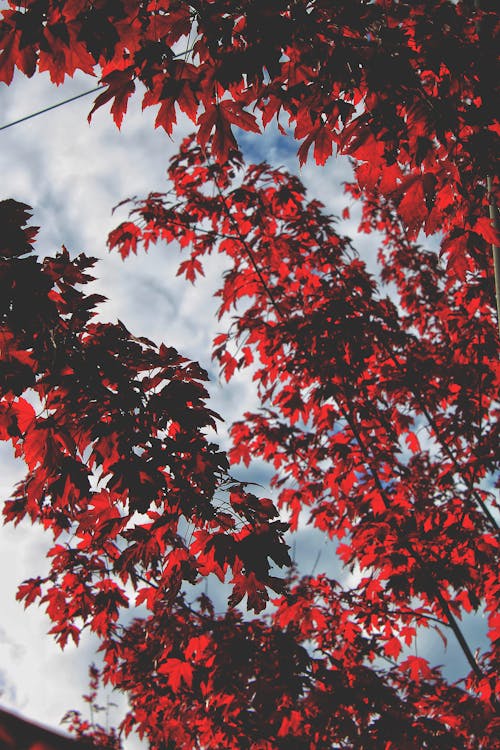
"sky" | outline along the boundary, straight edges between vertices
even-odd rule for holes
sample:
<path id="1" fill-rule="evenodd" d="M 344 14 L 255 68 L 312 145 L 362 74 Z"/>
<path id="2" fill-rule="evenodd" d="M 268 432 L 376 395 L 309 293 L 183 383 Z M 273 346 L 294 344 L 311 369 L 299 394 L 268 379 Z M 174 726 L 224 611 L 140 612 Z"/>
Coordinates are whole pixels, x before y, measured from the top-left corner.
<path id="1" fill-rule="evenodd" d="M 97 111 L 90 126 L 86 119 L 94 97 L 88 96 L 0 132 L 0 199 L 11 197 L 34 207 L 33 223 L 40 226 L 37 247 L 40 257 L 56 253 L 63 243 L 73 256 L 82 252 L 99 258 L 95 288 L 109 298 L 101 310 L 102 319 L 123 321 L 132 333 L 176 347 L 182 354 L 200 362 L 210 372 L 210 407 L 223 416 L 228 424 L 257 403 L 249 374 L 239 374 L 228 384 L 219 382 L 210 358 L 211 342 L 217 330 L 216 301 L 211 297 L 224 266 L 219 258 L 206 268 L 206 279 L 194 287 L 175 275 L 180 255 L 175 247 L 157 249 L 122 262 L 118 254 L 110 255 L 106 248 L 107 233 L 125 218 L 125 210 L 112 216 L 112 208 L 125 198 L 165 190 L 165 170 L 181 139 L 193 129 L 189 122 L 181 119 L 172 139 L 154 128 L 154 111 L 141 112 L 139 96 L 133 99 L 120 131 L 115 128 L 106 106 Z M 88 690 L 87 667 L 95 658 L 96 642 L 87 637 L 78 648 L 69 645 L 63 653 L 47 634 L 50 624 L 43 611 L 32 606 L 26 610 L 14 600 L 17 587 L 25 578 L 37 575 L 44 566 L 44 554 L 51 542 L 42 532 L 27 525 L 0 527 L 0 704 L 35 720 L 56 728 L 67 709 L 82 708 L 81 695 Z M 310 162 L 299 171 L 295 143 L 271 130 L 265 137 L 244 136 L 243 143 L 248 160 L 281 164 L 300 175 L 314 197 L 321 199 L 328 211 L 339 215 L 347 202 L 340 184 L 351 176 L 347 161 L 332 158 L 322 169 Z M 52 85 L 45 73 L 29 79 L 17 75 L 10 87 L 0 84 L 0 126 L 94 87 L 95 79 L 77 76 L 59 88 Z M 309 573 L 331 567 L 335 550 L 310 528 L 301 530 L 292 549 L 302 572 Z M 462 657 L 452 645 L 445 651 L 438 637 L 419 638 L 419 655 L 429 655 L 438 663 L 446 663 L 451 675 L 464 673 Z M 0 504 L 23 473 L 9 449 L 0 443 Z M 358 235 L 355 244 L 370 269 L 375 269 L 376 238 Z M 481 645 L 484 623 L 481 616 L 466 621 L 464 628 L 474 645 Z M 265 464 L 252 465 L 248 478 L 265 486 L 271 474 Z M 355 237 L 358 217 L 354 209 L 350 220 L 340 223 L 340 231 Z M 222 445 L 228 444 L 223 426 L 219 432 Z"/>

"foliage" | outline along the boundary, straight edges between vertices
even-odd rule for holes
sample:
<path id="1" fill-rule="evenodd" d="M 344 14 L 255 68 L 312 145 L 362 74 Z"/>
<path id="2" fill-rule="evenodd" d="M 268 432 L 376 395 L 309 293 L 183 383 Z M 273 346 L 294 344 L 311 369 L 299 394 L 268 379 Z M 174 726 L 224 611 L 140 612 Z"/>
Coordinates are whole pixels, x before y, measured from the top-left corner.
<path id="1" fill-rule="evenodd" d="M 169 164 L 169 192 L 134 201 L 130 218 L 109 235 L 109 248 L 126 256 L 157 243 L 178 243 L 189 252 L 178 271 L 194 284 L 209 253 L 222 252 L 230 264 L 218 292 L 225 331 L 214 342 L 214 354 L 227 381 L 246 367 L 252 370 L 261 407 L 232 426 L 232 447 L 227 457 L 205 435 L 217 417 L 206 405 L 205 372 L 171 348 L 132 336 L 123 325 L 91 322 L 100 298 L 82 293 L 93 259 L 61 253 L 40 263 L 33 252 L 28 207 L 10 200 L 0 204 L 5 231 L 1 251 L 2 349 L 0 433 L 26 462 L 28 474 L 4 509 L 6 520 L 17 522 L 26 516 L 53 532 L 50 574 L 23 583 L 18 596 L 27 603 L 43 600 L 61 646 L 89 627 L 102 639 L 102 680 L 127 694 L 131 707 L 122 728 L 137 730 L 153 748 L 494 748 L 498 726 L 498 526 L 493 491 L 498 469 L 499 368 L 490 244 L 500 244 L 487 210 L 499 190 L 492 168 L 498 155 L 498 13 L 466 2 L 273 2 L 215 0 L 135 2 L 36 1 L 4 10 L 0 34 L 0 79 L 10 85 L 15 66 L 28 75 L 47 69 L 56 84 L 77 70 L 99 74 L 105 87 L 92 111 L 109 101 L 118 127 L 138 80 L 145 88 L 143 106 L 158 105 L 157 124 L 171 134 L 178 107 L 198 128 Z M 325 164 L 334 147 L 354 160 L 354 179 L 346 190 L 363 204 L 362 230 L 380 232 L 381 281 L 392 285 L 391 299 L 367 272 L 352 246 L 294 176 L 265 164 L 245 166 L 232 127 L 257 132 L 282 114 L 300 142 L 299 159 Z M 273 486 L 279 507 L 295 531 L 304 516 L 329 538 L 338 540 L 338 556 L 353 573 L 349 586 L 322 574 L 302 577 L 292 568 L 284 580 L 274 568 L 290 566 L 283 524 L 271 500 L 256 497 L 232 477 L 229 466 L 263 457 L 274 467 Z M 419 631 L 433 627 L 457 640 L 471 671 L 451 685 L 439 669 L 411 651 Z M 233 583 L 226 611 L 219 615 L 206 595 L 189 602 L 184 587 L 212 574 Z M 462 614 L 482 609 L 488 617 L 490 650 L 474 654 L 459 625 Z M 422 246 L 422 236 L 440 232 L 442 257 Z M 123 610 L 139 606 L 132 621 Z M 253 617 L 236 606 L 244 600 Z"/>

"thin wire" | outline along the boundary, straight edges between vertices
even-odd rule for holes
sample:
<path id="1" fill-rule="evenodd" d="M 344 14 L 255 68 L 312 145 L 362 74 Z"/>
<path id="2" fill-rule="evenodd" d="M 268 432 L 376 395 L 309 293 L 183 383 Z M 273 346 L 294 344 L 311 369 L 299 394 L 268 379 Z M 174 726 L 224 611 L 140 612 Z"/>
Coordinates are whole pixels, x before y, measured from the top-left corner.
<path id="1" fill-rule="evenodd" d="M 89 90 L 47 107 L 34 113 L 30 114 L 0 127 L 0 131 L 8 128 L 33 118 L 71 102 L 101 90 L 104 86 L 101 85 L 91 90 Z"/>

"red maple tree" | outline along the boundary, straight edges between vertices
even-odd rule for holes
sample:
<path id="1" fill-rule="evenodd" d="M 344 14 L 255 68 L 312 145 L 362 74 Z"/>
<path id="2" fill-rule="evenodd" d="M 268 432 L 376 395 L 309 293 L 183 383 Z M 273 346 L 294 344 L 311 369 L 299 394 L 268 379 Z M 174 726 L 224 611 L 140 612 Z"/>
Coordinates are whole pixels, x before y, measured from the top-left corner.
<path id="1" fill-rule="evenodd" d="M 138 80 L 145 88 L 143 106 L 159 106 L 156 123 L 171 133 L 180 109 L 198 128 L 168 165 L 169 191 L 136 200 L 129 219 L 110 234 L 109 245 L 123 256 L 162 241 L 190 249 L 178 272 L 194 283 L 215 249 L 230 263 L 219 288 L 221 320 L 232 319 L 214 342 L 214 354 L 227 381 L 239 370 L 251 367 L 261 408 L 232 425 L 232 447 L 227 457 L 204 433 L 217 417 L 206 405 L 205 371 L 169 347 L 132 336 L 123 325 L 92 322 L 99 297 L 81 292 L 94 261 L 63 252 L 40 263 L 33 251 L 28 207 L 10 200 L 0 204 L 4 231 L 0 255 L 2 365 L 0 434 L 27 464 L 27 475 L 5 507 L 5 518 L 16 523 L 26 515 L 54 535 L 49 575 L 22 583 L 20 599 L 44 602 L 60 645 L 89 627 L 102 639 L 102 679 L 127 694 L 131 706 L 122 729 L 135 729 L 155 748 L 364 748 L 495 748 L 498 728 L 498 506 L 493 495 L 498 476 L 499 367 L 495 303 L 496 206 L 498 199 L 498 13 L 486 3 L 440 0 L 413 2 L 240 1 L 29 0 L 4 10 L 0 30 L 0 79 L 10 85 L 15 66 L 28 75 L 47 69 L 56 84 L 77 70 L 99 75 L 104 87 L 91 111 L 108 102 L 119 127 Z M 317 201 L 309 201 L 299 178 L 265 164 L 244 165 L 233 127 L 257 133 L 274 119 L 301 141 L 298 158 L 324 164 L 335 148 L 353 159 L 354 177 L 346 191 L 363 205 L 362 231 L 380 233 L 381 282 L 375 280 Z M 279 577 L 275 568 L 291 566 L 282 522 L 271 499 L 258 498 L 232 477 L 230 465 L 262 458 L 274 467 L 273 495 L 294 532 L 302 514 L 337 545 L 338 556 L 355 575 L 349 585 L 324 574 L 303 576 L 293 569 Z M 410 650 L 419 632 L 431 627 L 456 639 L 469 666 L 461 681 L 450 683 L 441 670 Z M 189 602 L 185 586 L 211 574 L 233 585 L 225 612 L 217 615 L 207 595 Z M 462 614 L 480 609 L 488 616 L 490 649 L 474 653 L 460 626 Z M 424 235 L 440 234 L 440 254 L 424 247 Z M 131 604 L 146 608 L 132 621 L 123 614 Z M 243 599 L 256 616 L 243 615 L 238 605 Z"/>

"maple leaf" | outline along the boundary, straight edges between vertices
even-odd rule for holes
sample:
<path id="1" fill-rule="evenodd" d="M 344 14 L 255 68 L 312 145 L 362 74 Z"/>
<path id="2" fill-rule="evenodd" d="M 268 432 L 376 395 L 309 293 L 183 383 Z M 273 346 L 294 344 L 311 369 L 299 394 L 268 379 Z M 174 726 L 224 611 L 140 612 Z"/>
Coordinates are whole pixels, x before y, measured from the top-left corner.
<path id="1" fill-rule="evenodd" d="M 453 274 L 461 280 L 465 280 L 466 274 L 471 266 L 468 254 L 468 243 L 466 234 L 461 233 L 458 236 L 445 238 L 441 245 L 441 253 L 447 255 L 447 269 Z"/>
<path id="2" fill-rule="evenodd" d="M 228 600 L 229 605 L 233 607 L 235 606 L 247 595 L 247 610 L 253 610 L 257 613 L 264 609 L 269 598 L 264 584 L 258 580 L 255 573 L 251 572 L 246 575 L 239 574 L 233 578 L 233 590 Z"/>
<path id="3" fill-rule="evenodd" d="M 205 660 L 204 659 L 208 648 L 210 644 L 210 638 L 206 635 L 199 636 L 195 636 L 189 640 L 189 643 L 185 651 L 186 659 L 191 659 L 196 662 Z"/>
<path id="4" fill-rule="evenodd" d="M 417 176 L 410 176 L 403 184 L 402 189 L 404 194 L 398 206 L 399 213 L 408 229 L 409 237 L 412 239 L 416 238 L 428 214 L 428 210 L 426 206 L 424 187 L 422 179 Z"/>
<path id="5" fill-rule="evenodd" d="M 150 610 L 154 610 L 154 605 L 158 598 L 158 591 L 156 587 L 144 587 L 137 590 L 137 593 L 135 601 L 135 604 L 138 608 L 141 604 L 145 603 L 147 608 Z"/>
<path id="6" fill-rule="evenodd" d="M 212 140 L 212 153 L 222 162 L 226 162 L 232 150 L 237 150 L 237 143 L 231 129 L 231 123 L 245 130 L 259 133 L 260 129 L 254 116 L 244 110 L 240 104 L 230 100 L 224 100 L 219 103 L 211 106 L 198 117 L 198 139 L 202 147 L 206 144 L 213 130 L 215 130 Z"/>
<path id="7" fill-rule="evenodd" d="M 233 357 L 229 351 L 225 350 L 220 357 L 221 368 L 223 369 L 224 375 L 226 382 L 230 381 L 234 373 L 238 368 L 238 361 Z"/>
<path id="8" fill-rule="evenodd" d="M 159 674 L 167 675 L 168 683 L 174 692 L 178 692 L 183 682 L 187 687 L 191 687 L 193 676 L 193 667 L 187 662 L 177 658 L 168 658 L 161 664 L 159 666 L 157 670 Z"/>
<path id="9" fill-rule="evenodd" d="M 186 279 L 190 281 L 193 285 L 195 281 L 198 274 L 204 275 L 203 268 L 200 261 L 196 258 L 191 258 L 191 259 L 184 261 L 180 264 L 177 272 L 177 276 L 181 275 L 185 275 Z"/>
<path id="10" fill-rule="evenodd" d="M 405 438 L 405 440 L 409 448 L 413 453 L 417 453 L 421 450 L 420 443 L 417 436 L 414 432 L 408 432 Z"/>
<path id="11" fill-rule="evenodd" d="M 397 659 L 401 652 L 402 648 L 400 640 L 396 637 L 391 637 L 384 645 L 384 650 L 387 656 Z"/>
<path id="12" fill-rule="evenodd" d="M 423 679 L 432 678 L 432 673 L 427 660 L 421 657 L 411 656 L 399 665 L 401 670 L 408 669 L 412 680 L 418 684 Z"/>
<path id="13" fill-rule="evenodd" d="M 113 98 L 111 112 L 115 123 L 119 129 L 127 109 L 128 99 L 135 90 L 135 84 L 133 80 L 133 71 L 128 69 L 111 72 L 101 79 L 102 85 L 107 86 L 106 90 L 96 97 L 94 104 L 88 116 L 88 121 L 90 122 L 95 111 Z"/>
<path id="14" fill-rule="evenodd" d="M 329 126 L 325 124 L 318 128 L 314 138 L 314 157 L 317 165 L 323 166 L 332 154 L 333 135 Z"/>
<path id="15" fill-rule="evenodd" d="M 500 232 L 493 225 L 490 219 L 484 215 L 482 217 L 478 218 L 474 225 L 473 230 L 476 233 L 480 235 L 489 243 L 500 247 Z"/>
<path id="16" fill-rule="evenodd" d="M 117 247 L 123 260 L 131 253 L 137 254 L 138 241 L 142 238 L 142 231 L 133 222 L 124 222 L 109 234 L 108 239 L 108 245 L 111 249 Z"/>
<path id="17" fill-rule="evenodd" d="M 52 82 L 56 84 L 62 84 L 67 75 L 72 77 L 77 69 L 85 73 L 93 75 L 95 61 L 82 40 L 78 39 L 79 25 L 74 22 L 65 25 L 59 22 L 52 25 L 47 25 L 44 29 L 38 61 L 38 68 L 41 72 L 48 71 Z"/>
<path id="18" fill-rule="evenodd" d="M 329 125 L 323 124 L 313 129 L 307 136 L 297 152 L 300 165 L 304 164 L 307 160 L 307 155 L 312 144 L 314 144 L 314 158 L 317 164 L 323 166 L 328 159 L 332 155 L 333 141 L 333 134 Z M 296 129 L 295 133 L 296 137 L 299 137 Z M 302 131 L 298 129 L 299 134 Z"/>
<path id="19" fill-rule="evenodd" d="M 37 578 L 29 579 L 19 586 L 16 595 L 16 599 L 20 601 L 24 601 L 25 608 L 38 599 L 41 598 L 42 592 L 41 586 L 42 582 L 41 577 Z"/>

